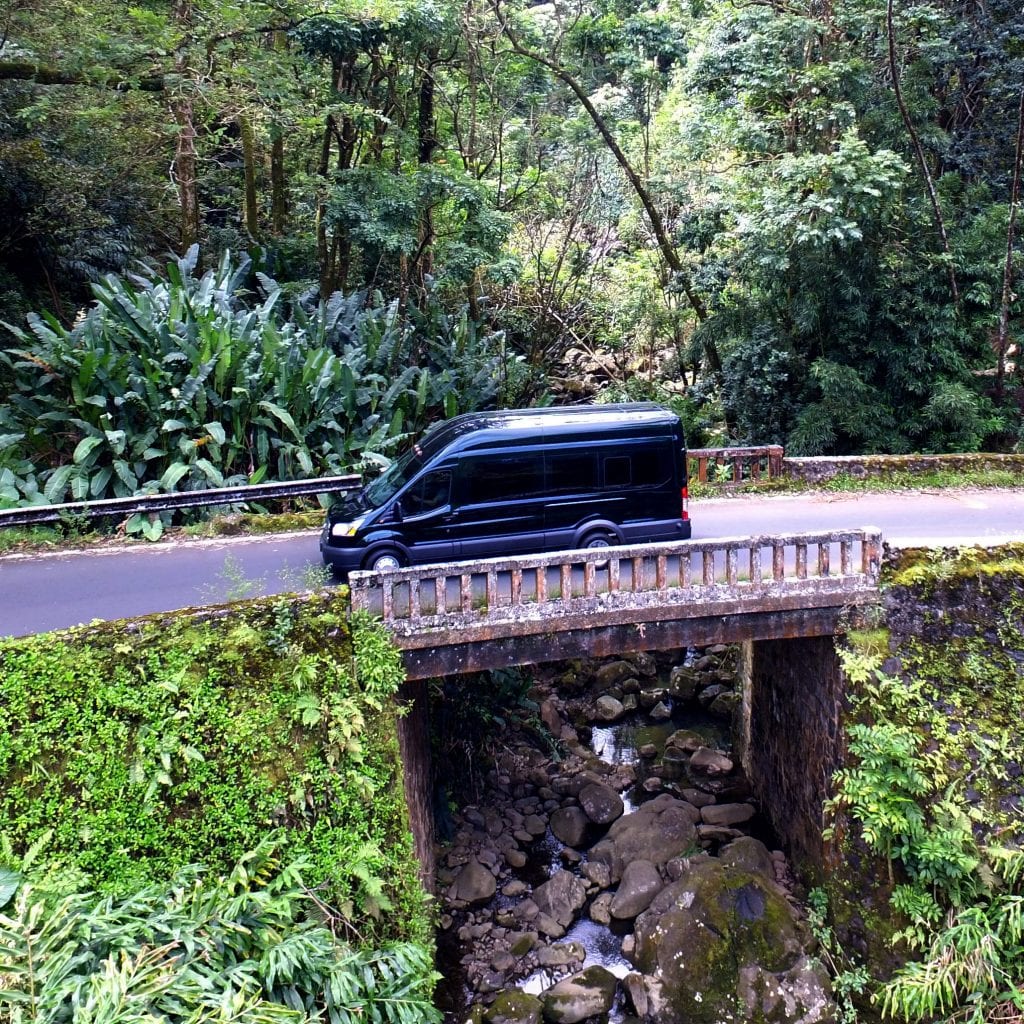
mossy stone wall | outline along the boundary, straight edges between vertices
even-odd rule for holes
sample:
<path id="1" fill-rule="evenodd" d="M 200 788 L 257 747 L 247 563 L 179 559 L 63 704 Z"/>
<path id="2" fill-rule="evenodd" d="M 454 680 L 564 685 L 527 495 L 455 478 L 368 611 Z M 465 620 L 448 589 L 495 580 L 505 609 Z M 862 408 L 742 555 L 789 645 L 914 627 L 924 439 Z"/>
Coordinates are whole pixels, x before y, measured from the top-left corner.
<path id="1" fill-rule="evenodd" d="M 307 883 L 320 887 L 324 900 L 338 906 L 366 941 L 407 938 L 430 942 L 430 931 L 409 830 L 393 700 L 373 693 L 373 682 L 359 679 L 344 594 L 338 591 L 295 598 L 271 598 L 209 612 L 168 615 L 0 642 L 0 828 L 19 852 L 46 836 L 46 851 L 85 872 L 97 888 L 123 894 L 192 862 L 226 870 L 270 833 L 280 836 L 280 857 L 308 859 Z"/>

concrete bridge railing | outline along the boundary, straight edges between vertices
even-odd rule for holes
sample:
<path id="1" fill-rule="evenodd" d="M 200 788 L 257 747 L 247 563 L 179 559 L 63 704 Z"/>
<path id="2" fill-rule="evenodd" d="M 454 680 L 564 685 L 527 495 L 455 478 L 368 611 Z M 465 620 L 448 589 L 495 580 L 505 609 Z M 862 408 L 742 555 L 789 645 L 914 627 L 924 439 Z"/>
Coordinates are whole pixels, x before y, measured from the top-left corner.
<path id="1" fill-rule="evenodd" d="M 842 606 L 862 602 L 877 591 L 881 552 L 881 532 L 873 527 L 854 530 L 719 539 L 571 551 L 409 568 L 383 573 L 354 571 L 350 577 L 352 606 L 381 616 L 403 649 L 478 642 L 544 632 L 551 633 L 672 618 L 720 616 Z"/>

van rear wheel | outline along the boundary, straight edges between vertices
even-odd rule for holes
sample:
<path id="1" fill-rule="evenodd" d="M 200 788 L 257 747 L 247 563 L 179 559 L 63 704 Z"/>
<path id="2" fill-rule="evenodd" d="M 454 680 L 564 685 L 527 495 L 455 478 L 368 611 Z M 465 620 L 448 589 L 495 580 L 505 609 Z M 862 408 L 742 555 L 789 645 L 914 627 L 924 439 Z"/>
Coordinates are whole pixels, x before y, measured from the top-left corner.
<path id="1" fill-rule="evenodd" d="M 581 547 L 589 550 L 607 548 L 613 545 L 617 539 L 606 531 L 600 530 L 596 530 L 587 534 L 582 538 Z M 608 566 L 608 559 L 594 562 L 595 568 L 602 570 Z"/>
<path id="2" fill-rule="evenodd" d="M 594 531 L 584 536 L 581 543 L 581 548 L 588 549 L 606 548 L 613 545 L 616 539 L 605 531 Z"/>

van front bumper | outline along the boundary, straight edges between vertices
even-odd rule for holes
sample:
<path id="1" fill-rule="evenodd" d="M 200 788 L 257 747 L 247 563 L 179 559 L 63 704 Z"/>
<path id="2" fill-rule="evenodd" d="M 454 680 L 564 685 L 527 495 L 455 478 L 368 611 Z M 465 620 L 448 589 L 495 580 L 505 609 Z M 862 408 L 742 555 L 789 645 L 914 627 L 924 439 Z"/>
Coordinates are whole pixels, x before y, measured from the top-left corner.
<path id="1" fill-rule="evenodd" d="M 331 542 L 329 523 L 322 530 L 319 543 L 321 555 L 324 565 L 330 567 L 338 574 L 345 574 L 359 569 L 366 550 L 364 544 L 348 545 L 341 545 Z"/>

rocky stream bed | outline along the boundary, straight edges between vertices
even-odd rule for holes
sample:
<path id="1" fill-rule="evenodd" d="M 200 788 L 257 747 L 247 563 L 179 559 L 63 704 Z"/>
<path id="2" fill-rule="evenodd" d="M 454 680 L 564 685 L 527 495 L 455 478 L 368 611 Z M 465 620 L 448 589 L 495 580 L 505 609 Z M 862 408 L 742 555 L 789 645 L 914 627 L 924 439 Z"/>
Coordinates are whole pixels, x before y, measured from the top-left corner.
<path id="1" fill-rule="evenodd" d="M 826 971 L 818 963 L 784 855 L 774 844 L 751 799 L 748 783 L 731 753 L 731 724 L 737 706 L 735 648 L 718 647 L 655 656 L 643 654 L 538 672 L 531 695 L 554 742 L 546 750 L 513 731 L 489 775 L 483 800 L 456 813 L 454 838 L 439 860 L 438 888 L 441 901 L 440 962 L 445 979 L 437 997 L 449 1024 L 529 1024 L 592 1021 L 614 1024 L 699 1024 L 735 1021 L 811 1023 L 833 1019 Z"/>

